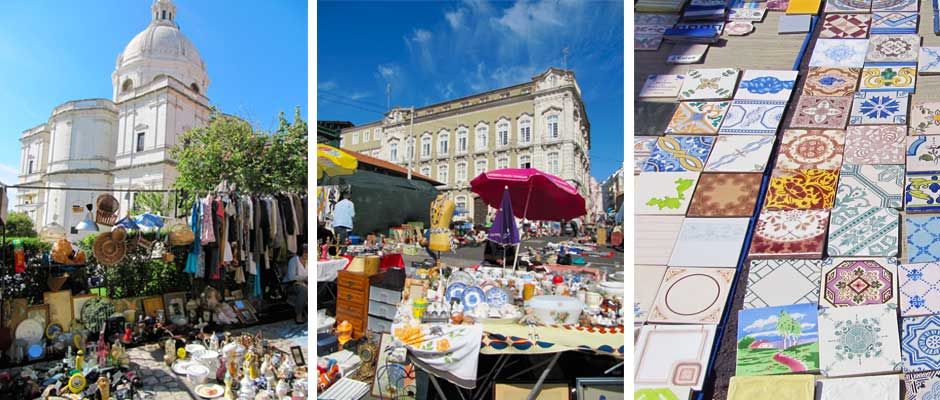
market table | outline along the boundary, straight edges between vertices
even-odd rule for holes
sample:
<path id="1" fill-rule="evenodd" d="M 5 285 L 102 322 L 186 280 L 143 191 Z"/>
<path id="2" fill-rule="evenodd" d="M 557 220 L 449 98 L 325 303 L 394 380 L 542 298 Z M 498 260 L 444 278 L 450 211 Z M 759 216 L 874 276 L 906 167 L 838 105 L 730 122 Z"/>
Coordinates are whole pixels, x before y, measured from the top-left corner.
<path id="1" fill-rule="evenodd" d="M 331 282 L 336 280 L 338 271 L 342 270 L 349 264 L 349 260 L 345 258 L 339 258 L 341 259 L 323 260 L 317 261 L 316 268 L 317 282 Z"/>

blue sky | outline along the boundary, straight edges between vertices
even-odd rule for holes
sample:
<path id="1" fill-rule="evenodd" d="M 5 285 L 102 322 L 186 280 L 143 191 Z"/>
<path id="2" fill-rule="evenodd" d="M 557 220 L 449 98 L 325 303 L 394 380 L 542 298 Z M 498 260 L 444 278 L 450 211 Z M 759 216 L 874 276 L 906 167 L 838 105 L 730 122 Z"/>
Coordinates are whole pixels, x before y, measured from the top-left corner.
<path id="1" fill-rule="evenodd" d="M 802 332 L 801 339 L 813 338 L 818 336 L 817 319 L 817 309 L 816 304 L 797 304 L 793 305 L 742 310 L 739 312 L 737 340 L 742 339 L 746 336 L 751 336 L 761 340 L 767 340 L 772 342 L 783 340 L 776 331 L 779 312 L 785 309 L 795 320 L 801 323 Z"/>
<path id="2" fill-rule="evenodd" d="M 386 107 L 386 84 L 392 84 L 391 105 L 420 106 L 527 81 L 550 66 L 563 67 L 563 48 L 569 47 L 567 66 L 574 70 L 581 89 L 591 127 L 591 174 L 600 182 L 623 164 L 624 118 L 623 79 L 624 57 L 623 2 L 589 2 L 569 0 L 515 0 L 511 2 L 488 3 L 479 1 L 440 2 L 319 2 L 317 6 L 317 119 L 347 120 L 359 125 L 380 119 Z"/>
<path id="3" fill-rule="evenodd" d="M 22 131 L 46 121 L 54 107 L 66 101 L 89 98 L 112 98 L 111 74 L 117 57 L 129 41 L 149 24 L 151 0 L 38 1 L 20 0 L 1 0 L 0 5 L 0 126 L 0 182 L 15 183 L 19 161 L 19 137 Z M 242 116 L 261 129 L 275 129 L 277 112 L 285 111 L 291 118 L 296 105 L 307 115 L 308 84 L 307 65 L 308 46 L 307 1 L 268 1 L 174 0 L 177 7 L 176 21 L 200 52 L 207 66 L 210 82 L 207 94 L 213 104 L 225 112 Z"/>

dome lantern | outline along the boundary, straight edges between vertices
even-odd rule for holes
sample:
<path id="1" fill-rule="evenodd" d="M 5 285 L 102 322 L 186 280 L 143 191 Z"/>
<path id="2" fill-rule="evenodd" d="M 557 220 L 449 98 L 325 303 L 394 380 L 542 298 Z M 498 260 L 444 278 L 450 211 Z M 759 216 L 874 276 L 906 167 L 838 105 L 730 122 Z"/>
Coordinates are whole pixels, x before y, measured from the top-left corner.
<path id="1" fill-rule="evenodd" d="M 176 7 L 171 0 L 155 0 L 151 8 L 153 15 L 153 23 L 163 23 L 175 25 L 174 21 L 175 19 Z"/>

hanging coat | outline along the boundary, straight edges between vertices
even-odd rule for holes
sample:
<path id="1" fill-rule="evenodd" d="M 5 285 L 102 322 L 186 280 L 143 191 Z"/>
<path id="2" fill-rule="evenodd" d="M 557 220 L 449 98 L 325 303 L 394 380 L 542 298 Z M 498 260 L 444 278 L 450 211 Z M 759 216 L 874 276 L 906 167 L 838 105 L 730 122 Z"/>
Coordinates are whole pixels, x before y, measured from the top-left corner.
<path id="1" fill-rule="evenodd" d="M 196 275 L 199 270 L 198 266 L 201 250 L 201 240 L 193 240 L 187 259 L 185 268 L 185 272 Z M 197 200 L 192 207 L 192 213 L 190 222 L 190 226 L 194 233 L 194 237 L 199 238 L 201 237 L 201 218 L 202 202 Z"/>

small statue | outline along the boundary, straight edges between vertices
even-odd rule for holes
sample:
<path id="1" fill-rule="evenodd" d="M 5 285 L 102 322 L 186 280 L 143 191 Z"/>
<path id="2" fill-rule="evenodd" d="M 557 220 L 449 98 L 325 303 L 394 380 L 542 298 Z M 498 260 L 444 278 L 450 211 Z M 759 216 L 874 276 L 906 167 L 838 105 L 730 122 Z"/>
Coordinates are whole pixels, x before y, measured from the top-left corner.
<path id="1" fill-rule="evenodd" d="M 84 365 L 84 351 L 80 349 L 79 349 L 77 353 L 77 355 L 75 359 L 75 369 L 79 371 L 83 371 Z"/>
<path id="2" fill-rule="evenodd" d="M 133 336 L 132 334 L 132 330 L 129 324 L 125 326 L 124 334 L 121 340 L 125 343 L 131 343 L 132 341 Z"/>
<path id="3" fill-rule="evenodd" d="M 109 400 L 110 394 L 110 383 L 109 379 L 105 376 L 100 376 L 97 381 L 97 385 L 99 392 L 101 395 L 101 400 Z"/>
<path id="4" fill-rule="evenodd" d="M 219 350 L 219 339 L 215 332 L 213 330 L 209 343 L 209 349 L 215 351 Z"/>

